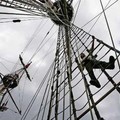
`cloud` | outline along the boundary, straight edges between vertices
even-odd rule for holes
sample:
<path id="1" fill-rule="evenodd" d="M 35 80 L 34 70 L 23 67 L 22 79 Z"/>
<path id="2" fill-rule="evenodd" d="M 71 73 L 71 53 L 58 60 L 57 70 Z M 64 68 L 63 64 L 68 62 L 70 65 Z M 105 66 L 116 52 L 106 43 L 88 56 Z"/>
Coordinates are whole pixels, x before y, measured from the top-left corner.
<path id="1" fill-rule="evenodd" d="M 33 34 L 40 22 L 41 22 L 42 26 L 38 29 L 38 34 L 28 47 L 26 51 L 24 52 L 23 57 L 23 58 L 26 64 L 28 61 L 34 53 L 39 44 L 44 38 L 46 34 L 52 25 L 53 23 L 49 21 L 44 20 L 44 22 L 43 23 L 41 19 L 40 21 L 26 21 L 22 22 L 19 24 L 8 23 L 0 24 L 1 25 L 0 34 L 0 56 L 6 58 L 6 59 L 15 61 L 18 59 L 18 55 L 22 52 L 25 47 L 30 39 L 31 39 Z M 38 85 L 43 78 L 46 72 L 53 60 L 55 54 L 50 54 L 44 59 L 43 59 L 45 54 L 47 53 L 49 47 L 52 46 L 52 50 L 56 45 L 56 41 L 51 45 L 52 42 L 55 37 L 57 40 L 57 33 L 54 34 L 54 35 L 46 45 L 40 51 L 32 60 L 33 60 L 33 64 L 31 66 L 28 71 L 31 77 L 32 75 L 33 77 L 33 81 L 31 82 L 27 81 L 27 84 L 25 85 L 24 98 L 24 102 L 22 103 L 24 106 L 23 112 L 24 111 L 36 90 L 38 86 Z M 83 1 L 82 0 L 81 5 L 76 18 L 75 23 L 78 27 L 82 26 L 101 11 L 101 7 L 97 0 L 91 0 L 93 1 L 86 0 L 88 1 Z M 118 106 L 120 103 L 115 101 L 120 101 L 117 96 L 119 95 L 117 94 L 112 94 L 110 97 L 99 105 L 98 104 L 98 108 L 103 117 L 110 120 L 118 120 L 120 116 L 119 115 L 119 110 Z M 114 7 L 114 11 L 112 8 L 110 9 L 106 12 L 107 14 L 111 29 L 115 40 L 114 40 L 116 45 L 119 49 L 120 44 L 118 44 L 119 38 L 120 40 L 119 27 L 120 19 L 119 14 L 116 14 L 116 10 L 118 12 L 120 8 L 119 4 Z M 94 35 L 98 38 L 109 44 L 111 44 L 110 38 L 108 32 L 105 21 L 103 15 L 101 17 L 90 33 Z M 1 115 L 2 120 L 4 120 L 8 119 L 12 120 L 16 119 L 19 115 L 14 114 L 10 111 L 9 111 L 2 114 Z M 94 20 L 83 28 L 85 31 L 89 31 L 92 25 L 94 24 L 95 20 Z M 77 101 L 77 107 L 81 107 L 86 101 L 85 102 L 83 98 L 82 102 Z M 80 93 L 82 91 L 76 92 L 76 91 L 82 88 L 78 86 L 79 89 L 75 89 L 75 94 L 77 97 Z M 43 90 L 42 89 L 42 94 L 39 95 L 39 98 L 35 104 L 36 105 L 41 102 L 39 101 L 42 96 L 43 92 Z M 18 103 L 19 100 L 17 96 L 19 92 L 15 91 L 15 99 Z M 24 78 L 26 75 L 22 78 L 21 83 L 21 89 L 24 85 Z M 103 93 L 97 93 L 99 94 L 95 96 L 97 99 L 101 97 Z M 9 103 L 9 107 L 11 108 L 12 107 L 16 111 L 15 106 L 11 103 Z M 89 116 L 88 115 L 84 117 L 83 116 L 82 120 L 89 120 Z M 93 91 L 97 91 L 92 85 L 91 87 Z M 100 82 L 105 79 L 107 78 L 103 76 Z M 107 89 L 106 87 L 105 92 L 109 89 L 109 85 Z M 104 1 L 104 6 L 107 2 L 108 1 Z M 55 25 L 54 29 L 58 29 Z M 37 72 L 36 71 L 39 68 L 39 71 Z M 34 74 L 36 72 L 36 76 L 34 76 Z M 32 110 L 35 111 L 35 108 Z M 77 1 L 79 0 L 75 0 L 75 2 Z M 68 98 L 66 101 L 68 102 Z M 2 10 L 4 10 L 3 7 Z M 52 34 L 51 32 L 50 35 Z M 102 51 L 101 54 L 102 56 Z"/>
<path id="2" fill-rule="evenodd" d="M 16 59 L 12 57 L 15 57 L 13 56 L 12 55 L 13 53 L 15 56 L 19 54 L 22 50 L 24 47 L 26 42 L 26 38 L 19 33 L 19 31 L 17 31 L 11 28 L 7 27 L 5 28 L 3 28 L 0 32 L 0 54 L 2 54 L 2 56 L 8 59 Z"/>

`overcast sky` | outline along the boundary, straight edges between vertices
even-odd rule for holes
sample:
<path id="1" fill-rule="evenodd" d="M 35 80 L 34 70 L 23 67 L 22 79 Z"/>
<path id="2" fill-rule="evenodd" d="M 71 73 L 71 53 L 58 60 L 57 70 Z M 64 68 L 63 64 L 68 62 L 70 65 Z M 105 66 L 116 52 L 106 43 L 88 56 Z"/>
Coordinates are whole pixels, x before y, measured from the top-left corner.
<path id="1" fill-rule="evenodd" d="M 14 23 L 13 24 L 12 19 L 2 19 L 5 18 L 19 18 L 18 16 L 4 15 L 0 14 L 0 69 L 1 67 L 0 72 L 3 74 L 8 74 L 9 72 L 13 72 L 13 71 L 22 67 L 18 61 L 19 57 L 19 54 L 21 54 L 25 63 L 26 63 L 33 57 L 32 62 L 32 64 L 29 69 L 29 73 L 32 79 L 32 83 L 24 76 L 20 83 L 20 86 L 13 91 L 13 94 L 15 99 L 19 106 L 25 109 L 35 92 L 38 86 L 44 77 L 49 67 L 54 59 L 55 53 L 56 45 L 58 30 L 58 26 L 54 25 L 54 23 L 49 19 L 38 17 L 33 20 L 27 20 L 30 19 L 34 19 L 32 18 L 28 18 L 29 16 L 25 18 L 24 18 L 20 16 L 20 20 L 24 20 L 19 23 Z M 97 15 L 102 11 L 100 3 L 100 0 L 81 0 L 81 1 L 79 9 L 77 15 L 75 19 L 74 24 L 81 28 L 82 26 L 85 31 L 89 32 L 89 31 L 93 25 L 97 18 L 93 20 L 93 21 L 86 25 L 85 24 L 90 20 Z M 102 104 L 98 105 L 100 112 L 105 119 L 106 120 L 119 120 L 120 116 L 120 98 L 119 94 L 115 91 L 109 97 L 104 100 Z M 114 42 L 116 48 L 120 50 L 120 17 L 119 13 L 120 9 L 120 0 L 116 3 L 106 11 L 106 13 L 113 38 Z M 112 46 L 112 42 L 111 42 L 107 27 L 103 14 L 101 16 L 93 28 L 89 33 L 93 35 L 99 39 Z M 9 101 L 8 107 L 13 110 L 13 111 L 9 110 L 3 113 L 0 113 L 0 120 L 7 120 L 9 117 L 9 120 L 16 120 L 21 117 L 19 114 L 12 112 L 17 111 L 15 107 L 11 101 Z M 0 7 L 0 11 L 5 12 L 18 12 L 13 10 Z M 44 40 L 39 51 L 35 56 L 33 56 L 35 52 L 37 48 L 40 44 L 42 40 Z M 78 3 L 80 0 L 73 0 L 73 5 L 75 9 L 74 12 L 75 13 Z M 103 4 L 105 7 L 109 0 L 103 0 Z M 87 115 L 87 117 L 84 117 L 80 120 L 90 120 Z M 111 1 L 108 6 L 114 2 L 115 0 L 111 0 Z M 17 68 L 16 66 L 14 70 L 13 69 L 16 63 L 18 63 Z M 101 94 L 100 94 L 96 97 L 100 97 Z M 50 33 L 47 35 L 48 31 Z M 39 97 L 41 97 L 40 94 Z M 29 45 L 27 44 L 30 43 Z M 35 112 L 34 110 L 33 113 Z"/>

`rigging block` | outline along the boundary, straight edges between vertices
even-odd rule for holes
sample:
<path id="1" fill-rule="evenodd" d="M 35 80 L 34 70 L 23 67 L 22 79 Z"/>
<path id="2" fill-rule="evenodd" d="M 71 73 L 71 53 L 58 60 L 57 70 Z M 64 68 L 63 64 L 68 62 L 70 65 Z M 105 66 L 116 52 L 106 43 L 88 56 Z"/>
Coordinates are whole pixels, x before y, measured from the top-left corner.
<path id="1" fill-rule="evenodd" d="M 53 22 L 58 25 L 62 25 L 67 22 L 70 22 L 72 20 L 73 14 L 73 7 L 69 4 L 66 2 L 66 6 L 63 6 L 65 5 L 61 2 L 63 1 L 57 1 L 53 3 L 53 8 L 52 9 L 48 11 L 48 14 Z"/>

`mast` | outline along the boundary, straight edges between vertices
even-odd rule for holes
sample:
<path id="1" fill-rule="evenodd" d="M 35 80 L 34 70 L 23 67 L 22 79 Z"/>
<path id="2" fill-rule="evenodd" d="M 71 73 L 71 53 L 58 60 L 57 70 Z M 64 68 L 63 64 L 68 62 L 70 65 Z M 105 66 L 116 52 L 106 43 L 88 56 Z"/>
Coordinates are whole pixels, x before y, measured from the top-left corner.
<path id="1" fill-rule="evenodd" d="M 88 51 L 93 41 L 93 37 L 90 33 L 85 31 L 81 28 L 77 26 L 72 23 L 73 13 L 73 9 L 72 4 L 73 0 L 65 0 L 55 1 L 53 4 L 57 10 L 50 8 L 48 9 L 41 4 L 38 0 L 2 0 L 0 3 L 1 6 L 16 9 L 14 10 L 19 10 L 28 14 L 38 16 L 49 17 L 53 22 L 55 24 L 59 27 L 57 40 L 55 58 L 53 62 L 53 66 L 49 70 L 46 75 L 46 76 L 50 73 L 49 77 L 46 77 L 41 83 L 26 110 L 21 119 L 22 120 L 27 119 L 27 115 L 30 115 L 30 112 L 34 110 L 32 107 L 36 99 L 41 100 L 42 98 L 42 102 L 39 102 L 39 106 L 37 106 L 38 112 L 33 118 L 37 120 L 39 119 L 44 120 L 79 120 L 86 116 L 91 119 L 103 120 L 104 118 L 103 114 L 100 110 L 100 107 L 105 98 L 109 97 L 112 92 L 116 90 L 119 95 L 120 91 L 120 86 L 119 88 L 120 82 L 115 81 L 120 74 L 119 59 L 120 61 L 120 51 L 115 48 L 115 46 L 112 47 L 106 43 L 95 36 L 95 46 L 93 50 L 93 55 L 98 55 L 97 60 L 102 61 L 109 61 L 109 55 L 113 55 L 115 59 L 115 66 L 113 76 L 109 71 L 102 67 L 98 70 L 94 70 L 95 75 L 97 75 L 97 80 L 101 83 L 101 88 L 97 89 L 95 86 L 91 85 L 89 81 L 91 80 L 90 75 L 89 77 L 88 72 L 84 67 L 84 71 L 83 69 L 82 62 L 80 58 L 80 53 L 84 53 L 88 56 L 90 55 Z M 45 90 L 43 87 L 42 94 L 39 93 L 41 89 L 44 83 L 46 85 Z M 40 94 L 40 97 L 41 98 L 37 98 L 38 94 Z M 106 91 L 104 92 L 101 91 Z"/>

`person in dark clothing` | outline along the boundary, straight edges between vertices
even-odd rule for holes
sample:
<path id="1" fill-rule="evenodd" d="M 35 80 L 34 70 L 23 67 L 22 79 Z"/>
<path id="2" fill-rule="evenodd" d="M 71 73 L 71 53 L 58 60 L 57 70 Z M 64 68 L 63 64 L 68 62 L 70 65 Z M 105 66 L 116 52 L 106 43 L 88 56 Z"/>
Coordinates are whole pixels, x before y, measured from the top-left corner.
<path id="1" fill-rule="evenodd" d="M 90 84 L 96 86 L 98 88 L 102 87 L 101 86 L 99 82 L 96 78 L 94 74 L 93 69 L 114 69 L 115 67 L 115 58 L 112 56 L 109 57 L 109 62 L 101 61 L 96 60 L 97 55 L 93 55 L 94 48 L 94 44 L 95 38 L 93 35 L 92 38 L 93 39 L 91 48 L 88 50 L 86 51 L 90 54 L 87 56 L 83 53 L 80 54 L 80 56 L 82 60 L 82 66 L 85 67 L 91 79 L 90 82 Z"/>
<path id="2" fill-rule="evenodd" d="M 11 74 L 7 74 L 9 75 L 5 75 L 2 80 L 5 87 L 8 88 L 12 88 L 12 89 L 18 86 L 17 78 L 18 79 L 19 78 L 18 74 L 13 75 Z"/>
<path id="3" fill-rule="evenodd" d="M 94 74 L 93 69 L 114 69 L 115 67 L 115 58 L 112 56 L 109 57 L 109 62 L 101 61 L 96 60 L 95 57 L 92 58 L 88 56 L 87 58 L 84 53 L 81 53 L 80 58 L 81 56 L 82 62 L 82 66 L 85 67 L 91 79 L 90 82 L 90 84 L 96 86 L 98 88 L 102 87 L 101 86 L 99 82 L 96 78 Z"/>

